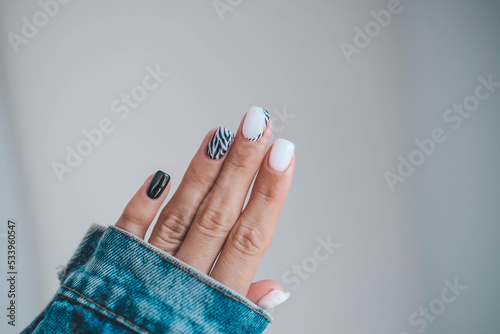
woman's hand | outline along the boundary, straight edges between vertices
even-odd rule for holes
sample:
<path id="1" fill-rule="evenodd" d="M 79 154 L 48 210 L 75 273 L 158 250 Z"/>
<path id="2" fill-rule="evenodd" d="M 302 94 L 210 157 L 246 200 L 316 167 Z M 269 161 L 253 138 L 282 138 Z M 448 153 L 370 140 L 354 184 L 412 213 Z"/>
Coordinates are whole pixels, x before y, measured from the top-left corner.
<path id="1" fill-rule="evenodd" d="M 278 217 L 286 199 L 292 182 L 295 160 L 293 143 L 280 138 L 265 152 L 272 133 L 272 125 L 266 110 L 253 106 L 247 113 L 235 135 L 225 128 L 214 129 L 207 134 L 187 170 L 176 192 L 161 212 L 152 232 L 149 242 L 230 288 L 265 309 L 270 308 L 284 301 L 289 296 L 279 283 L 267 280 L 251 284 L 260 262 L 271 242 Z M 125 208 L 115 225 L 143 239 L 170 189 L 169 176 L 160 171 L 149 177 Z M 243 209 L 248 192 L 257 172 L 257 176 L 247 206 Z"/>

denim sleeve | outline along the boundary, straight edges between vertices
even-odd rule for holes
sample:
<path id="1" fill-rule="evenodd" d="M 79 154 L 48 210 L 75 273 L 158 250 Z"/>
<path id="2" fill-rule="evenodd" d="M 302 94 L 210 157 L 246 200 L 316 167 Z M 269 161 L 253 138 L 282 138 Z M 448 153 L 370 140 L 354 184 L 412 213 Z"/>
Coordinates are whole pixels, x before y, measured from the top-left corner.
<path id="1" fill-rule="evenodd" d="M 263 333 L 273 319 L 269 314 L 245 298 L 204 274 L 197 271 L 183 262 L 129 233 L 114 226 L 107 227 L 92 225 L 64 271 L 60 273 L 61 285 L 54 298 L 44 310 L 22 333 L 206 333 Z"/>

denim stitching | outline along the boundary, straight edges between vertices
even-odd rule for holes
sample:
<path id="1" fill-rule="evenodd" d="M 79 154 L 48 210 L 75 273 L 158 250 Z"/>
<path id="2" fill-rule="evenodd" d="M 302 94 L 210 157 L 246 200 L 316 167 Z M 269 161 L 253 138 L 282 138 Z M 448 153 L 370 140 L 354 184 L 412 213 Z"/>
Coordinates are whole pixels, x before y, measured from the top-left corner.
<path id="1" fill-rule="evenodd" d="M 150 334 L 153 334 L 143 329 L 134 324 L 121 316 L 116 314 L 104 307 L 99 304 L 88 298 L 82 294 L 73 289 L 68 287 L 63 284 L 61 286 L 75 293 L 81 297 L 94 304 L 99 307 L 103 309 L 107 312 L 121 319 L 137 329 L 143 332 Z"/>
<path id="2" fill-rule="evenodd" d="M 117 229 L 112 226 L 108 226 L 118 232 L 119 232 L 128 237 L 132 240 L 136 242 L 148 250 L 151 251 L 165 260 L 172 265 L 181 270 L 185 272 L 196 279 L 205 284 L 220 292 L 226 296 L 229 297 L 253 311 L 259 314 L 265 318 L 272 324 L 272 320 L 263 313 L 257 310 L 246 304 L 242 301 L 230 295 L 216 286 L 200 277 L 195 276 L 187 270 L 181 267 L 177 264 L 173 262 L 156 251 L 147 247 L 143 244 L 134 239 L 130 236 Z"/>

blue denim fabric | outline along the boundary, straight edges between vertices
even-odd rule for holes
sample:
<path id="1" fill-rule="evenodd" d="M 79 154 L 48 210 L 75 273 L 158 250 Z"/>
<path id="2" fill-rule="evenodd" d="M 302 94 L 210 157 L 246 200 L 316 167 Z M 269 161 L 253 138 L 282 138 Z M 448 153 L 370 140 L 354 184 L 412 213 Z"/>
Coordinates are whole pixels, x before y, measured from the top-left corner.
<path id="1" fill-rule="evenodd" d="M 269 314 L 245 298 L 204 274 L 197 271 L 179 260 L 129 233 L 114 226 L 107 228 L 97 225 L 92 225 L 65 270 L 60 273 L 61 286 L 53 300 L 47 307 L 22 333 L 217 333 L 263 333 L 273 319 Z"/>

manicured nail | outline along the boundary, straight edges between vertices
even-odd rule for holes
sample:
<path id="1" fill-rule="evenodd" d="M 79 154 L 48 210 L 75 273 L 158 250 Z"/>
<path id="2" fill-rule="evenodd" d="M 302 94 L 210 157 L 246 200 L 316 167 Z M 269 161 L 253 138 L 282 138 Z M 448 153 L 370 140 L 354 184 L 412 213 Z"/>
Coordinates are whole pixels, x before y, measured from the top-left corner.
<path id="1" fill-rule="evenodd" d="M 270 309 L 279 305 L 286 301 L 290 296 L 290 292 L 284 292 L 278 289 L 274 289 L 259 299 L 256 304 L 263 309 L 266 310 Z"/>
<path id="2" fill-rule="evenodd" d="M 151 182 L 147 191 L 147 195 L 152 199 L 155 199 L 159 197 L 164 190 L 168 184 L 170 180 L 170 176 L 166 173 L 162 172 L 164 171 L 159 170 L 155 174 Z"/>
<path id="3" fill-rule="evenodd" d="M 214 160 L 219 159 L 224 156 L 224 155 L 228 150 L 230 145 L 234 138 L 234 134 L 229 130 L 223 127 L 219 127 L 210 140 L 208 144 L 206 152 L 207 156 Z"/>
<path id="4" fill-rule="evenodd" d="M 242 132 L 245 138 L 250 141 L 257 141 L 261 139 L 269 121 L 270 116 L 268 112 L 264 109 L 256 106 L 252 106 L 247 113 L 244 124 L 243 125 Z"/>
<path id="5" fill-rule="evenodd" d="M 291 161 L 294 154 L 295 146 L 291 141 L 280 138 L 275 141 L 272 147 L 272 149 L 269 162 L 271 167 L 276 171 L 281 172 L 287 169 Z"/>

